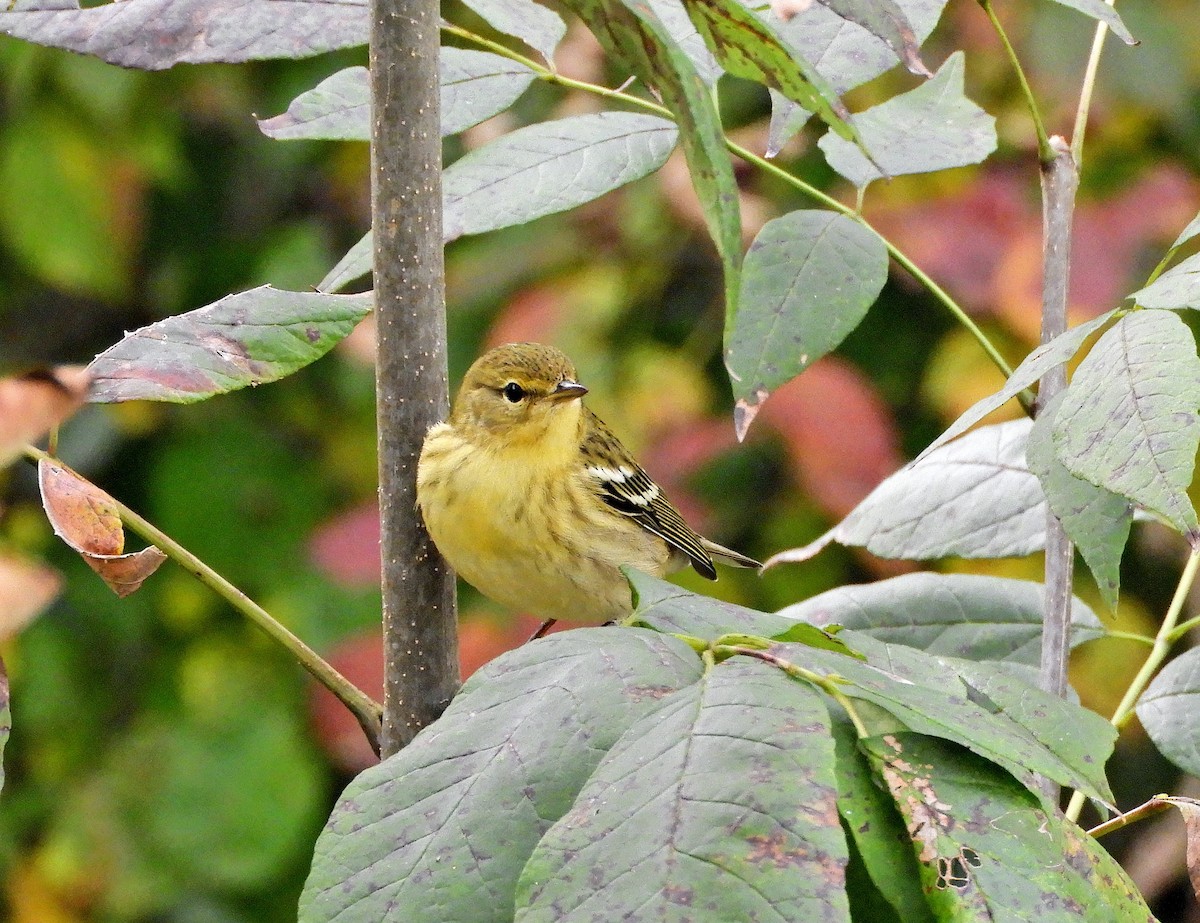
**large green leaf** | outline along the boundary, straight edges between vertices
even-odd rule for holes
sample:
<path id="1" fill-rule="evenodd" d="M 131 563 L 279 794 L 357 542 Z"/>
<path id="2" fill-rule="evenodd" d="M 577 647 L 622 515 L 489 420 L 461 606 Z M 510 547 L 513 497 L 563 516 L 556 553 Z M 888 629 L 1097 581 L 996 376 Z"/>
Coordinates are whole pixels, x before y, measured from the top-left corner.
<path id="1" fill-rule="evenodd" d="M 1076 371 L 1055 417 L 1053 435 L 1057 456 L 1071 473 L 1126 498 L 1160 515 L 1192 540 L 1197 539 L 1197 517 L 1186 490 L 1191 483 L 1200 436 L 1200 363 L 1191 331 L 1176 314 L 1167 311 L 1147 310 L 1128 314 L 1104 334 Z"/>
<path id="2" fill-rule="evenodd" d="M 440 54 L 440 107 L 442 136 L 448 136 L 463 131 L 509 107 L 536 77 L 526 66 L 492 53 L 444 46 Z M 350 67 L 337 72 L 294 99 L 284 114 L 257 121 L 263 134 L 278 140 L 316 139 L 369 141 L 371 133 L 369 72 L 364 67 Z"/>
<path id="3" fill-rule="evenodd" d="M 510 921 L 518 877 L 530 854 L 547 829 L 568 810 L 606 752 L 626 730 L 664 707 L 676 690 L 695 685 L 703 673 L 700 659 L 680 641 L 640 629 L 603 628 L 578 630 L 545 638 L 498 658 L 470 678 L 443 715 L 399 753 L 358 776 L 344 792 L 317 843 L 312 870 L 299 904 L 302 923 L 444 923 L 449 920 Z"/>
<path id="4" fill-rule="evenodd" d="M 880 167 L 891 176 L 931 172 L 979 163 L 996 149 L 995 119 L 964 95 L 963 79 L 965 66 L 963 52 L 954 52 L 931 79 L 916 88 L 855 115 L 854 120 L 866 149 L 871 152 L 878 167 L 865 157 L 859 147 L 833 134 L 827 134 L 818 142 L 832 168 L 861 188 L 881 177 Z"/>
<path id="5" fill-rule="evenodd" d="M 1095 333 L 1111 319 L 1114 312 L 1110 311 L 1070 329 L 1049 342 L 1032 350 L 1014 371 L 1002 389 L 994 394 L 980 400 L 963 412 L 957 420 L 925 449 L 917 459 L 923 458 L 941 446 L 963 434 L 989 414 L 1038 381 L 1050 369 L 1067 361 L 1075 355 L 1089 336 Z"/>
<path id="6" fill-rule="evenodd" d="M 471 152 L 446 169 L 443 176 L 443 216 L 445 240 L 519 224 L 583 204 L 660 168 L 675 145 L 679 133 L 671 122 L 652 115 L 623 112 L 601 112 L 531 125 L 513 132 Z"/>
<path id="7" fill-rule="evenodd" d="M 77 7 L 0 12 L 0 32 L 35 43 L 91 55 L 114 65 L 153 71 L 182 63 L 234 63 L 275 58 L 294 59 L 367 43 L 369 28 L 368 4 L 363 0 L 328 2 L 321 0 L 124 0 L 81 9 Z"/>
<path id="8" fill-rule="evenodd" d="M 1152 681 L 1136 707 L 1138 717 L 1159 750 L 1176 765 L 1193 776 L 1200 776 L 1200 724 L 1196 721 L 1200 710 L 1200 648 L 1192 648 L 1170 662 Z"/>
<path id="9" fill-rule="evenodd" d="M 833 745 L 822 695 L 770 666 L 737 657 L 708 671 L 700 681 L 666 699 L 658 710 L 633 725 L 603 759 L 569 811 L 541 839 L 522 875 L 517 898 L 519 923 L 632 919 L 665 921 L 724 920 L 850 920 L 843 881 L 848 852 L 837 814 Z"/>
<path id="10" fill-rule="evenodd" d="M 868 657 L 867 663 L 830 651 L 788 644 L 774 644 L 770 650 L 785 660 L 818 673 L 837 677 L 842 692 L 851 698 L 866 700 L 890 713 L 907 728 L 918 733 L 951 740 L 1000 765 L 1030 789 L 1037 789 L 1037 773 L 1076 789 L 1108 804 L 1113 800 L 1102 767 L 1111 750 L 1112 738 L 1097 738 L 1094 733 L 1073 733 L 1082 728 L 1092 731 L 1083 708 L 1063 701 L 1064 714 L 1074 717 L 1069 721 L 1056 714 L 1043 719 L 1053 723 L 1053 728 L 1034 731 L 1008 713 L 1004 705 L 974 693 L 974 684 L 964 681 L 961 666 L 969 662 L 930 656 L 904 645 L 887 645 L 862 636 L 850 635 Z M 1035 696 L 1037 689 L 1008 674 L 1004 681 Z M 1048 746 L 1047 739 L 1061 740 L 1059 746 Z"/>
<path id="11" fill-rule="evenodd" d="M 133 332 L 95 358 L 87 368 L 93 379 L 89 400 L 96 402 L 116 402 L 141 399 L 183 403 L 198 401 L 236 389 L 277 380 L 316 360 L 346 336 L 372 308 L 372 295 L 340 295 L 283 291 L 264 286 L 220 299 L 211 305 L 163 320 Z"/>
<path id="12" fill-rule="evenodd" d="M 1039 480 L 1051 509 L 1091 570 L 1102 597 L 1111 610 L 1116 608 L 1120 582 L 1120 561 L 1132 524 L 1133 510 L 1124 497 L 1075 476 L 1058 459 L 1054 452 L 1053 437 L 1054 419 L 1065 395 L 1063 391 L 1041 410 L 1031 431 L 1027 448 L 1027 462 Z"/>
<path id="13" fill-rule="evenodd" d="M 766 223 L 747 252 L 743 269 L 740 311 L 726 330 L 726 363 L 734 388 L 736 429 L 742 438 L 768 394 L 838 346 L 860 322 L 886 282 L 888 257 L 881 238 L 850 218 L 828 210 L 797 210 Z"/>
<path id="14" fill-rule="evenodd" d="M 926 454 L 882 482 L 841 523 L 809 545 L 775 554 L 766 565 L 809 559 L 831 542 L 864 547 L 880 557 L 922 559 L 950 556 L 985 558 L 1020 556 L 1033 553 L 1044 546 L 1045 499 L 1037 479 L 1026 467 L 1025 452 L 1031 421 L 1024 419 L 977 429 L 961 439 Z"/>
<path id="15" fill-rule="evenodd" d="M 742 253 L 739 191 L 725 144 L 724 133 L 709 86 L 650 6 L 638 0 L 566 0 L 565 5 L 582 18 L 606 50 L 656 92 L 679 124 L 680 136 L 692 179 L 724 271 L 727 325 L 737 313 Z"/>
<path id="16" fill-rule="evenodd" d="M 885 642 L 909 645 L 931 654 L 978 660 L 1006 661 L 1034 666 L 1040 662 L 1044 585 L 1029 581 L 979 575 L 918 572 L 864 585 L 839 587 L 783 609 L 778 614 L 824 627 L 839 625 Z M 1076 598 L 1071 602 L 1072 645 L 1100 637 L 1103 633 L 1099 620 L 1086 604 Z"/>
<path id="17" fill-rule="evenodd" d="M 662 632 L 683 634 L 711 642 L 725 635 L 738 634 L 808 644 L 848 654 L 852 653 L 840 640 L 818 627 L 776 614 L 765 613 L 690 592 L 666 581 L 645 574 L 632 568 L 623 568 L 635 594 L 636 604 L 630 623 L 646 626 Z"/>
<path id="18" fill-rule="evenodd" d="M 838 810 L 870 878 L 902 923 L 932 923 L 934 918 L 922 891 L 918 866 L 913 851 L 896 848 L 907 839 L 907 833 L 901 816 L 887 791 L 878 779 L 865 754 L 859 749 L 857 732 L 849 719 L 839 708 L 832 725 L 836 758 L 835 768 L 838 786 Z"/>
<path id="19" fill-rule="evenodd" d="M 937 920 L 955 921 L 1037 920 L 1041 923 L 1073 923 L 1082 918 L 1120 923 L 1154 923 L 1133 882 L 1093 838 L 1055 811 L 1039 806 L 1032 794 L 987 763 L 951 743 L 910 734 L 895 734 L 861 740 L 904 818 L 921 868 L 921 881 Z"/>

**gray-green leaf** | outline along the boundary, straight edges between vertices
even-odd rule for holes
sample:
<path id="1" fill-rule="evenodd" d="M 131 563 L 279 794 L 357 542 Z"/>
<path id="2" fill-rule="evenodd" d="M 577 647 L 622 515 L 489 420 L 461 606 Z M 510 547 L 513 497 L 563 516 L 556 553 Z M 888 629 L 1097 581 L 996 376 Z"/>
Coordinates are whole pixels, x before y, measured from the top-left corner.
<path id="1" fill-rule="evenodd" d="M 1123 497 L 1075 476 L 1056 458 L 1053 443 L 1053 421 L 1065 395 L 1063 391 L 1041 410 L 1031 432 L 1027 448 L 1027 459 L 1030 469 L 1038 478 L 1052 510 L 1092 571 L 1102 597 L 1111 610 L 1116 610 L 1120 581 L 1120 561 L 1129 533 L 1133 516 L 1129 502 Z"/>
<path id="2" fill-rule="evenodd" d="M 918 461 L 965 432 L 989 414 L 1035 383 L 1050 369 L 1067 361 L 1080 349 L 1086 339 L 1110 320 L 1114 312 L 1110 311 L 1102 315 L 1068 330 L 1051 341 L 1032 350 L 1014 371 L 1002 389 L 996 393 L 980 400 L 966 411 L 945 431 L 932 442 L 918 457 Z"/>
<path id="3" fill-rule="evenodd" d="M 887 279 L 887 251 L 879 237 L 845 215 L 824 210 L 798 210 L 766 223 L 745 256 L 739 312 L 726 332 L 726 360 L 736 401 L 735 422 L 741 439 L 768 394 L 838 346 L 861 321 Z"/>
<path id="4" fill-rule="evenodd" d="M 444 237 L 448 241 L 466 234 L 480 233 L 530 221 L 538 217 L 571 209 L 660 168 L 675 145 L 678 135 L 675 125 L 659 117 L 637 113 L 603 112 L 540 123 L 519 129 L 467 154 L 446 169 L 443 177 Z"/>
<path id="5" fill-rule="evenodd" d="M 566 25 L 560 15 L 532 0 L 464 0 L 464 4 L 499 31 L 517 37 L 539 52 L 548 62 L 552 61 L 555 49 L 566 33 Z"/>
<path id="6" fill-rule="evenodd" d="M 1154 678 L 1137 706 L 1137 715 L 1149 735 L 1163 755 L 1184 771 L 1194 776 L 1200 776 L 1200 724 L 1196 721 L 1200 710 L 1200 648 L 1192 648 L 1173 660 Z"/>
<path id="7" fill-rule="evenodd" d="M 961 439 L 921 457 L 882 482 L 837 526 L 808 546 L 781 552 L 767 561 L 767 565 L 809 559 L 833 540 L 843 545 L 860 546 L 884 558 L 924 559 L 951 556 L 983 558 L 1022 556 L 1040 550 L 1044 546 L 1045 500 L 1037 479 L 1026 467 L 1025 448 L 1031 421 L 1025 419 L 977 429 Z"/>
<path id="8" fill-rule="evenodd" d="M 929 172 L 979 163 L 996 148 L 995 119 L 964 96 L 964 57 L 963 52 L 954 52 L 931 80 L 913 89 L 854 116 L 865 147 L 888 174 L 898 175 Z M 882 175 L 857 147 L 828 132 L 819 142 L 831 167 L 861 188 Z"/>
<path id="9" fill-rule="evenodd" d="M 546 638 L 498 658 L 471 677 L 439 720 L 425 729 L 403 751 L 360 774 L 343 793 L 317 843 L 311 872 L 300 901 L 300 918 L 307 923 L 444 923 L 449 920 L 495 923 L 512 920 L 514 891 L 526 860 L 545 831 L 566 812 L 601 759 L 627 728 L 661 707 L 676 690 L 696 684 L 703 672 L 699 658 L 679 640 L 640 629 L 581 629 Z"/>
<path id="10" fill-rule="evenodd" d="M 1121 40 L 1130 45 L 1136 45 L 1137 41 L 1132 35 L 1115 9 L 1103 0 L 1054 0 L 1062 5 L 1074 9 L 1106 24 Z"/>
<path id="11" fill-rule="evenodd" d="M 1194 254 L 1168 269 L 1151 284 L 1129 296 L 1141 307 L 1159 309 L 1200 308 L 1200 254 Z M 1193 233 L 1200 233 L 1200 217 L 1192 223 L 1198 227 Z M 1181 241 L 1188 239 L 1181 235 Z"/>
<path id="12" fill-rule="evenodd" d="M 518 887 L 516 920 L 520 923 L 581 923 L 592 920 L 849 920 L 844 878 L 848 853 L 837 810 L 837 793 L 829 716 L 820 693 L 767 664 L 734 657 L 709 670 L 701 681 L 673 695 L 651 716 L 633 725 L 608 753 L 567 814 L 548 831 L 530 857 Z"/>
<path id="13" fill-rule="evenodd" d="M 1200 363 L 1191 331 L 1177 315 L 1168 311 L 1144 310 L 1126 315 L 1104 335 L 1079 366 L 1054 421 L 1053 434 L 1057 456 L 1074 475 L 1126 497 L 1146 509 L 1159 514 L 1194 542 L 1197 537 L 1197 518 L 1186 490 L 1191 483 L 1200 433 Z"/>
<path id="14" fill-rule="evenodd" d="M 920 572 L 867 584 L 839 587 L 783 609 L 777 615 L 803 620 L 824 628 L 837 624 L 885 642 L 905 644 L 935 655 L 946 655 L 972 660 L 999 660 L 1030 665 L 1039 664 L 1045 588 L 1040 583 L 992 576 Z M 1103 632 L 1098 618 L 1086 604 L 1074 597 L 1071 610 L 1071 646 L 1102 636 Z"/>

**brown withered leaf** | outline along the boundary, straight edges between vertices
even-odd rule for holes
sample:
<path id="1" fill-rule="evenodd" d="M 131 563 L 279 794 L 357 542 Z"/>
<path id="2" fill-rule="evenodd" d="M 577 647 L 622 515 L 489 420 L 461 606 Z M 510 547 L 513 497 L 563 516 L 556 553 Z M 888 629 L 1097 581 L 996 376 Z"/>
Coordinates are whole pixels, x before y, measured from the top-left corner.
<path id="1" fill-rule="evenodd" d="M 61 591 L 62 580 L 57 571 L 43 564 L 3 553 L 0 557 L 0 642 L 16 635 L 48 606 Z"/>
<path id="2" fill-rule="evenodd" d="M 1194 892 L 1200 899 L 1200 801 L 1190 798 L 1174 796 L 1160 799 L 1170 803 L 1180 810 L 1186 825 L 1186 860 L 1190 881 Z"/>
<path id="3" fill-rule="evenodd" d="M 117 504 L 111 496 L 64 466 L 44 458 L 38 464 L 39 482 L 45 512 L 56 534 L 82 556 L 84 560 L 118 596 L 125 597 L 136 591 L 167 557 L 154 546 L 124 555 L 124 533 Z"/>
<path id="4" fill-rule="evenodd" d="M 40 438 L 52 428 L 64 422 L 84 403 L 91 376 L 80 366 L 61 366 L 54 368 L 34 370 L 20 376 L 0 379 L 0 465 L 5 465 L 20 453 L 21 447 Z"/>

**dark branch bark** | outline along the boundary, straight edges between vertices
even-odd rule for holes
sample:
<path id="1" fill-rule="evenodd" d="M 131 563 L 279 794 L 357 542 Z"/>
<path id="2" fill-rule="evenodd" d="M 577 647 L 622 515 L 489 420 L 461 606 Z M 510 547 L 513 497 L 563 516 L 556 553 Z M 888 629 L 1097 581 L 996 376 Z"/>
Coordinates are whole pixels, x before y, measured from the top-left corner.
<path id="1" fill-rule="evenodd" d="M 445 418 L 448 409 L 441 198 L 441 147 L 438 70 L 439 6 L 431 0 L 372 0 L 371 75 L 373 105 L 372 179 L 376 316 L 378 328 L 377 385 L 385 681 L 383 755 L 394 753 L 442 712 L 459 685 L 454 577 L 433 546 L 416 511 L 416 466 L 423 437 L 430 425 Z"/>
<path id="2" fill-rule="evenodd" d="M 1042 181 L 1044 248 L 1042 342 L 1047 342 L 1066 330 L 1073 214 L 1078 183 L 1078 171 L 1069 147 L 1060 136 L 1050 138 L 1053 159 L 1042 164 Z M 1074 550 L 1057 517 L 1047 509 L 1045 580 L 1046 587 L 1045 614 L 1040 669 L 1040 686 L 1052 694 L 1064 696 L 1067 686 L 1067 664 L 1069 653 L 1069 627 L 1072 587 Z M 1037 404 L 1038 411 L 1066 387 L 1066 366 L 1060 365 L 1048 372 L 1040 383 Z"/>

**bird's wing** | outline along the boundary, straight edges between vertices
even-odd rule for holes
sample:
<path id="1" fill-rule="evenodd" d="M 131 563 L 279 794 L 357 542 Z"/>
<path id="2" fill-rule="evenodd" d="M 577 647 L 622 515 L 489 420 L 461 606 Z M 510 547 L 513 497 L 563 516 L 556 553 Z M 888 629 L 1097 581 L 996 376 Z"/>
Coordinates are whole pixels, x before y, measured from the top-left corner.
<path id="1" fill-rule="evenodd" d="M 661 489 L 636 462 L 616 437 L 599 418 L 585 409 L 588 419 L 587 433 L 582 446 L 586 471 L 596 480 L 601 499 L 613 509 L 635 520 L 644 528 L 687 556 L 698 573 L 709 579 L 716 579 L 716 570 L 702 538 L 688 526 L 681 516 L 663 495 Z"/>

